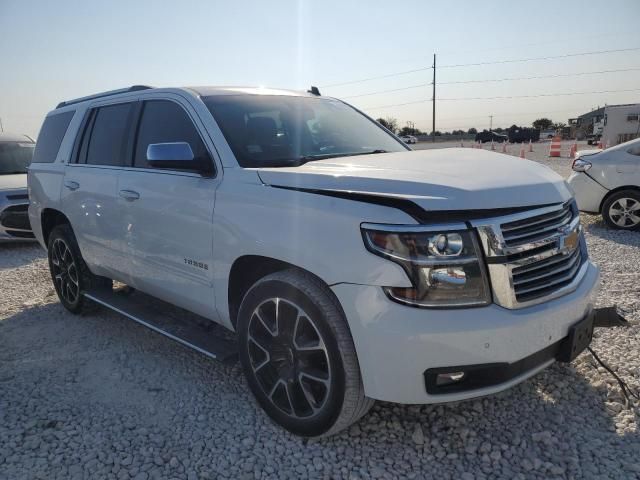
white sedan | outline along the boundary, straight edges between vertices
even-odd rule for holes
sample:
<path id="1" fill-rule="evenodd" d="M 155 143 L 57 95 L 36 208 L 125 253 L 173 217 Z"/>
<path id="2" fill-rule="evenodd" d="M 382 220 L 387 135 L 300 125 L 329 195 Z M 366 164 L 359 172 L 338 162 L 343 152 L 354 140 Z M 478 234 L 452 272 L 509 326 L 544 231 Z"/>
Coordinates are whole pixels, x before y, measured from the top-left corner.
<path id="1" fill-rule="evenodd" d="M 409 144 L 413 144 L 417 143 L 417 139 L 415 136 L 409 135 L 405 135 L 400 137 L 404 143 Z"/>
<path id="2" fill-rule="evenodd" d="M 572 166 L 574 172 L 567 181 L 574 191 L 578 207 L 581 211 L 601 214 L 608 225 L 614 228 L 628 230 L 640 230 L 640 138 L 603 150 L 591 150 L 578 152 Z"/>

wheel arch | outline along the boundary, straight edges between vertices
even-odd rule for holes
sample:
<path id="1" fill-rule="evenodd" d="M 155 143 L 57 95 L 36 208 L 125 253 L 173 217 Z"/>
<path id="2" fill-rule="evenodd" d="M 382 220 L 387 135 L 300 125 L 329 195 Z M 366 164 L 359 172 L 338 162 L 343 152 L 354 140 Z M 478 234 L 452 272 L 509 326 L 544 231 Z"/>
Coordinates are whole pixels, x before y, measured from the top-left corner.
<path id="1" fill-rule="evenodd" d="M 295 265 L 281 260 L 269 257 L 257 255 L 245 255 L 236 259 L 233 264 L 229 273 L 228 290 L 228 302 L 229 316 L 232 327 L 235 329 L 237 324 L 237 318 L 242 300 L 249 289 L 258 281 L 262 278 L 274 273 L 285 270 L 297 270 L 313 276 L 328 288 L 328 291 L 333 294 L 328 284 L 314 273 Z"/>
<path id="2" fill-rule="evenodd" d="M 70 222 L 68 218 L 65 214 L 58 210 L 51 208 L 44 208 L 41 214 L 41 222 L 43 241 L 45 245 L 48 245 L 49 236 L 52 230 L 58 225 L 63 224 L 67 224 L 73 229 Z"/>
<path id="3" fill-rule="evenodd" d="M 640 186 L 634 185 L 628 185 L 624 186 L 617 187 L 607 192 L 607 194 L 603 198 L 600 203 L 599 208 L 599 213 L 602 214 L 604 205 L 607 200 L 613 195 L 621 191 L 628 190 L 632 190 L 636 192 L 636 193 L 640 195 Z"/>

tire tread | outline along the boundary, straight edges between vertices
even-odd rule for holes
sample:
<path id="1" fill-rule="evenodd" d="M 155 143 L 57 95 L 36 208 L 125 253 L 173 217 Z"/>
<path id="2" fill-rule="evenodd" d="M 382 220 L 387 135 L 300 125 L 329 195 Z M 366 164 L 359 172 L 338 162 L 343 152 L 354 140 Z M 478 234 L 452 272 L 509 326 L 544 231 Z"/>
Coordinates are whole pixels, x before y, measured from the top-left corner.
<path id="1" fill-rule="evenodd" d="M 337 341 L 345 373 L 345 390 L 341 410 L 333 424 L 328 430 L 316 437 L 318 438 L 327 437 L 347 428 L 365 415 L 376 402 L 372 399 L 366 397 L 362 381 L 359 364 L 352 336 L 342 309 L 337 299 L 324 282 L 308 272 L 296 269 L 288 269 L 267 276 L 258 281 L 254 286 L 255 287 L 263 282 L 278 281 L 289 283 L 304 293 L 325 314 L 325 318 Z"/>

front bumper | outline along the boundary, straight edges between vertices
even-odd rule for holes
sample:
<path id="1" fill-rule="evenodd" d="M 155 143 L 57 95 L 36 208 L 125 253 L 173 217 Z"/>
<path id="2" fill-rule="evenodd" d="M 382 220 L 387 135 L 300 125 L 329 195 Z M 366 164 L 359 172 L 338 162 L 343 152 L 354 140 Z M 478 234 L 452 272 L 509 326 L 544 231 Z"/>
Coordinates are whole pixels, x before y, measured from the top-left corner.
<path id="1" fill-rule="evenodd" d="M 567 180 L 567 182 L 574 192 L 576 202 L 580 211 L 591 213 L 600 213 L 600 206 L 602 201 L 609 191 L 594 180 L 587 174 L 583 172 L 573 172 Z"/>
<path id="2" fill-rule="evenodd" d="M 548 348 L 566 337 L 570 327 L 591 312 L 599 280 L 599 269 L 588 260 L 588 268 L 577 289 L 571 293 L 544 303 L 512 311 L 493 304 L 486 307 L 463 309 L 421 309 L 398 304 L 389 300 L 380 287 L 349 284 L 339 284 L 332 287 L 346 314 L 357 352 L 366 395 L 379 400 L 410 404 L 420 404 L 456 401 L 491 394 L 504 390 L 528 378 L 554 362 L 554 358 L 545 358 L 503 382 L 486 387 L 434 395 L 427 392 L 424 373 L 429 369 L 457 365 L 473 365 L 499 363 L 513 364 Z"/>
<path id="3" fill-rule="evenodd" d="M 4 242 L 9 241 L 31 241 L 35 239 L 30 224 L 28 214 L 29 199 L 26 187 L 25 189 L 0 191 L 0 241 Z"/>

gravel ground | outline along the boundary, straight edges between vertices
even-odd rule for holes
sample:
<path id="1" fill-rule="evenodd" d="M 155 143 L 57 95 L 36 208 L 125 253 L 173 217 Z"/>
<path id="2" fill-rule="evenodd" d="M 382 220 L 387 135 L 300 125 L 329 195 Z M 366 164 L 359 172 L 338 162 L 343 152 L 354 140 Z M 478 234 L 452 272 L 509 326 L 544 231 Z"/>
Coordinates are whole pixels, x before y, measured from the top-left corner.
<path id="1" fill-rule="evenodd" d="M 378 402 L 369 415 L 347 431 L 330 438 L 306 443 L 272 425 L 251 398 L 238 365 L 224 365 L 210 360 L 103 308 L 79 318 L 66 312 L 58 302 L 49 279 L 45 255 L 38 246 L 0 244 L 0 479 L 69 478 L 149 479 L 154 478 L 431 478 L 435 479 L 530 478 L 640 478 L 640 438 L 637 413 L 625 407 L 618 384 L 584 352 L 571 366 L 556 364 L 525 383 L 494 397 L 440 406 L 403 406 Z M 638 391 L 640 387 L 640 233 L 611 232 L 597 217 L 583 216 L 590 253 L 602 270 L 602 289 L 597 302 L 601 306 L 616 304 L 632 324 L 630 328 L 597 329 L 593 348 Z M 566 177 L 571 162 L 565 158 L 549 164 Z M 544 146 L 538 144 L 532 158 L 546 162 Z"/>

